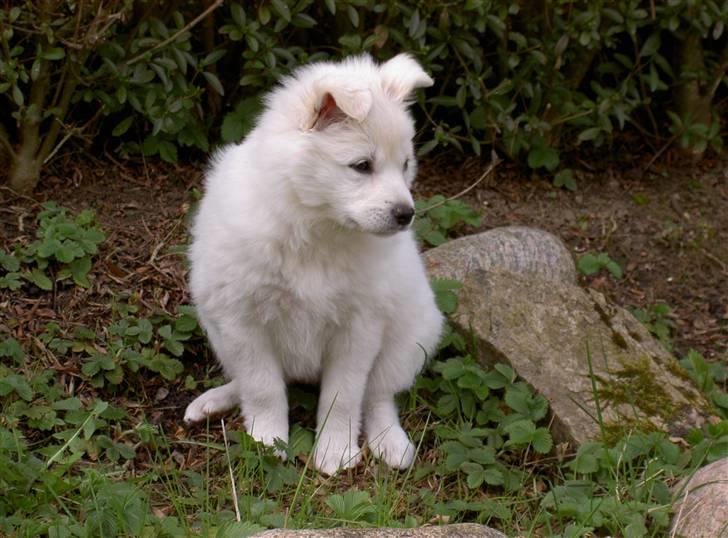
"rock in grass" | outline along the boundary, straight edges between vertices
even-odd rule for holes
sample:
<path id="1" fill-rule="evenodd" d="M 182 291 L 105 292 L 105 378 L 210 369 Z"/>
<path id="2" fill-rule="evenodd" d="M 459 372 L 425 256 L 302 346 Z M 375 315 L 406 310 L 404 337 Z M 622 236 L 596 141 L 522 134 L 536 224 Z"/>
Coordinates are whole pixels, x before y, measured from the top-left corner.
<path id="1" fill-rule="evenodd" d="M 624 309 L 609 303 L 601 293 L 584 289 L 567 282 L 503 272 L 491 272 L 480 269 L 466 274 L 459 292 L 459 307 L 452 319 L 464 334 L 472 334 L 477 341 L 481 362 L 488 365 L 498 362 L 509 364 L 521 378 L 530 384 L 549 401 L 553 415 L 553 433 L 557 440 L 579 445 L 589 440 L 616 438 L 631 430 L 663 430 L 680 437 L 693 428 L 702 426 L 710 415 L 710 407 L 700 392 L 695 388 L 674 357 L 655 340 L 640 322 Z"/>
<path id="2" fill-rule="evenodd" d="M 456 239 L 425 253 L 424 256 L 430 277 L 463 280 L 466 274 L 474 270 L 507 272 L 569 283 L 576 283 L 576 268 L 570 252 L 561 240 L 552 234 L 543 230 L 520 226 L 507 226 Z"/>
<path id="3" fill-rule="evenodd" d="M 449 525 L 403 529 L 399 528 L 384 528 L 350 529 L 343 528 L 333 529 L 295 530 L 278 529 L 266 531 L 253 536 L 257 538 L 378 538 L 507 538 L 501 532 L 479 524 L 455 524 Z"/>
<path id="4" fill-rule="evenodd" d="M 676 493 L 679 497 L 673 507 L 674 513 L 671 536 L 679 536 L 693 538 L 723 538 L 728 537 L 728 456 L 698 470 L 687 483 L 681 483 L 676 489 Z"/>

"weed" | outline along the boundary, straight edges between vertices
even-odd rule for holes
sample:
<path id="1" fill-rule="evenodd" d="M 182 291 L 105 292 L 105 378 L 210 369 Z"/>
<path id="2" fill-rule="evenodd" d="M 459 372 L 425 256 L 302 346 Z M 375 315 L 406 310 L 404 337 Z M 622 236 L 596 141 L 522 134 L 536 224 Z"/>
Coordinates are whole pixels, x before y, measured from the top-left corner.
<path id="1" fill-rule="evenodd" d="M 672 351 L 672 334 L 675 329 L 675 324 L 669 317 L 673 310 L 666 304 L 655 304 L 644 309 L 638 308 L 629 309 L 635 318 L 639 320 L 648 330 L 662 345 L 668 351 Z"/>
<path id="2" fill-rule="evenodd" d="M 728 394 L 725 389 L 728 383 L 728 368 L 725 363 L 720 361 L 708 363 L 698 351 L 690 350 L 684 358 L 679 361 L 681 366 L 686 369 L 689 375 L 698 388 L 703 392 L 719 414 L 725 419 L 728 419 Z"/>
<path id="3" fill-rule="evenodd" d="M 95 222 L 94 212 L 90 210 L 82 211 L 74 218 L 70 217 L 67 209 L 60 207 L 54 202 L 43 203 L 43 210 L 37 216 L 38 225 L 35 241 L 24 247 L 20 244 L 15 245 L 14 252 L 8 253 L 0 249 L 0 265 L 6 273 L 0 277 L 0 287 L 18 291 L 23 285 L 23 279 L 46 291 L 53 289 L 54 282 L 70 279 L 77 285 L 86 288 L 90 286 L 88 274 L 92 266 L 92 258 L 98 251 L 98 247 L 105 239 L 104 234 Z"/>
<path id="4" fill-rule="evenodd" d="M 576 264 L 578 271 L 584 275 L 588 276 L 597 273 L 603 269 L 606 269 L 614 278 L 622 278 L 623 272 L 619 264 L 615 261 L 606 253 L 599 253 L 595 254 L 587 253 L 579 257 Z"/>
<path id="5" fill-rule="evenodd" d="M 427 200 L 417 200 L 416 205 L 418 216 L 414 224 L 414 229 L 419 240 L 431 246 L 439 246 L 447 241 L 448 233 L 463 225 L 467 225 L 475 227 L 479 226 L 481 221 L 479 214 L 470 206 L 461 200 L 449 200 L 441 195 L 436 195 Z"/>

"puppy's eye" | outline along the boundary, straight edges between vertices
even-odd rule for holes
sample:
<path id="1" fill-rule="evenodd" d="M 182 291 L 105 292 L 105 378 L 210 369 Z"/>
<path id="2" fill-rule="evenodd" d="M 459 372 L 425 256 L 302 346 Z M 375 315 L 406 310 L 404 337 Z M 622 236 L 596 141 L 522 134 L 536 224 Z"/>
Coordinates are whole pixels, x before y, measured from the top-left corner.
<path id="1" fill-rule="evenodd" d="M 349 165 L 350 168 L 360 173 L 365 174 L 370 174 L 373 170 L 373 165 L 371 160 L 365 160 L 358 161 Z"/>
<path id="2" fill-rule="evenodd" d="M 410 162 L 408 158 L 404 163 L 403 166 L 403 172 L 407 172 Z"/>

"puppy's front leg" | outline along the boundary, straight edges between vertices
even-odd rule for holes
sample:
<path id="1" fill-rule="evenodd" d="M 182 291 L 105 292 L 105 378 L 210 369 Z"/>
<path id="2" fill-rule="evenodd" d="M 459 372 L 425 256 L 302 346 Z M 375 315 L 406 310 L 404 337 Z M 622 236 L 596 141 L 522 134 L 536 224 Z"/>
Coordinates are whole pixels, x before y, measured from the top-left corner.
<path id="1" fill-rule="evenodd" d="M 361 458 L 358 437 L 360 432 L 363 398 L 369 372 L 380 349 L 383 329 L 381 323 L 372 317 L 356 316 L 347 330 L 342 330 L 333 337 L 328 348 L 324 363 L 317 417 L 317 442 L 314 454 L 314 465 L 320 471 L 329 475 L 334 474 L 337 470 L 356 466 Z"/>

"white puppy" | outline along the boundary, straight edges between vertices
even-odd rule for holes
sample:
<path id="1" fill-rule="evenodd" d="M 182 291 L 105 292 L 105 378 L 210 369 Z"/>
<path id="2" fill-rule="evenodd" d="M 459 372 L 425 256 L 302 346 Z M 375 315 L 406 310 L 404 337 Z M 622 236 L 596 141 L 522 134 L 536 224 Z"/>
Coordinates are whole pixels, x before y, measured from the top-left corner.
<path id="1" fill-rule="evenodd" d="M 442 322 L 410 229 L 415 209 L 409 189 L 417 172 L 412 141 L 415 126 L 406 108 L 413 89 L 432 85 L 432 80 L 410 56 L 402 54 L 379 66 L 365 55 L 336 63 L 316 63 L 299 69 L 270 94 L 256 127 L 241 144 L 223 148 L 215 157 L 206 179 L 206 190 L 193 226 L 190 287 L 201 323 L 230 383 L 203 393 L 186 408 L 185 421 L 194 422 L 239 405 L 250 435 L 269 445 L 276 439 L 288 441 L 287 381 L 321 382 L 314 467 L 327 474 L 356 465 L 360 458 L 358 442 L 362 420 L 367 442 L 374 454 L 392 467 L 403 468 L 411 465 L 415 449 L 400 425 L 394 395 L 409 388 L 439 339 Z"/>

